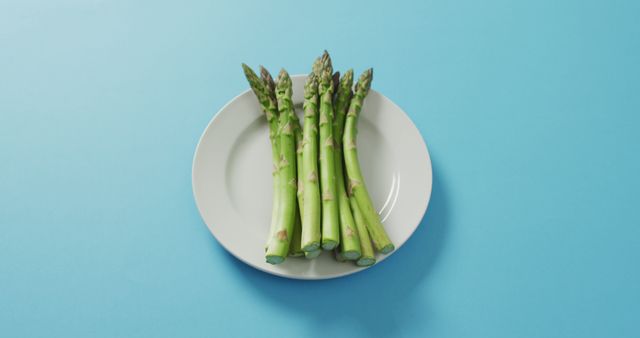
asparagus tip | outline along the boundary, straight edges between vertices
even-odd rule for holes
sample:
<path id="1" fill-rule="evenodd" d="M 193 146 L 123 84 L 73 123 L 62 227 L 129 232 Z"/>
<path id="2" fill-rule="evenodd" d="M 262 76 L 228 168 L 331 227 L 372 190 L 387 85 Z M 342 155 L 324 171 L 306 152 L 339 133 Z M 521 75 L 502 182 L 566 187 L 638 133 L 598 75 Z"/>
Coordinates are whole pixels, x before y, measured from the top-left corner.
<path id="1" fill-rule="evenodd" d="M 329 73 L 333 73 L 332 62 L 331 58 L 328 52 L 325 50 L 322 56 L 322 66 L 323 70 L 329 69 Z"/>
<path id="2" fill-rule="evenodd" d="M 312 72 L 317 78 L 320 74 L 322 69 L 322 57 L 317 57 L 312 66 Z"/>
<path id="3" fill-rule="evenodd" d="M 261 75 L 263 79 L 268 80 L 272 82 L 274 80 L 269 72 L 264 66 L 260 65 L 259 67 Z"/>
<path id="4" fill-rule="evenodd" d="M 312 72 L 308 75 L 308 76 L 305 82 L 305 91 L 308 91 L 316 87 L 317 87 L 317 81 L 316 74 Z"/>
<path id="5" fill-rule="evenodd" d="M 257 76 L 253 70 L 247 64 L 243 63 L 241 64 L 246 78 L 251 82 L 254 78 L 257 78 Z"/>
<path id="6" fill-rule="evenodd" d="M 261 65 L 259 66 L 261 77 L 263 81 L 268 90 L 269 94 L 270 97 L 274 100 L 276 99 L 275 94 L 275 83 L 271 75 L 267 69 Z"/>
<path id="7" fill-rule="evenodd" d="M 340 73 L 341 72 L 337 71 L 333 74 L 332 83 L 333 86 L 335 92 L 336 88 L 337 89 L 340 82 Z"/>
<path id="8" fill-rule="evenodd" d="M 373 77 L 373 69 L 369 68 L 362 73 L 356 85 L 356 90 L 361 91 L 365 96 L 368 91 L 369 91 Z"/>
<path id="9" fill-rule="evenodd" d="M 346 78 L 351 78 L 351 79 L 353 78 L 353 74 L 354 72 L 352 68 L 350 68 L 344 73 L 343 77 Z"/>
<path id="10" fill-rule="evenodd" d="M 353 69 L 348 69 L 343 75 L 341 79 L 341 85 L 350 89 L 353 85 Z"/>
<path id="11" fill-rule="evenodd" d="M 280 72 L 276 80 L 275 87 L 276 85 L 276 92 L 283 91 L 291 91 L 292 89 L 292 84 L 291 79 L 289 75 L 285 69 L 283 67 Z"/>
<path id="12" fill-rule="evenodd" d="M 283 68 L 280 71 L 276 80 L 277 83 L 285 82 L 290 79 L 288 72 Z"/>
<path id="13" fill-rule="evenodd" d="M 321 76 L 319 80 L 319 94 L 322 95 L 326 92 L 332 93 L 334 92 L 333 83 L 332 72 L 330 68 L 325 68 L 322 72 Z"/>

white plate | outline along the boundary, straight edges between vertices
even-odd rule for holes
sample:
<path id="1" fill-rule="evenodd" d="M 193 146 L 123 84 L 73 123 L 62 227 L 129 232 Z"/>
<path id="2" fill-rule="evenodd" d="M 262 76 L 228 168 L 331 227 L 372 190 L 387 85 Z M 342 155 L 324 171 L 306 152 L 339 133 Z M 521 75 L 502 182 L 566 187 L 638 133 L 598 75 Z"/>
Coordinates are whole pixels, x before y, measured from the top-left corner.
<path id="1" fill-rule="evenodd" d="M 201 216 L 213 235 L 225 249 L 242 261 L 262 271 L 284 277 L 300 279 L 325 279 L 348 275 L 365 269 L 350 263 L 340 263 L 334 260 L 332 252 L 324 252 L 318 259 L 289 258 L 283 263 L 275 266 L 265 262 L 264 249 L 270 223 L 272 196 L 271 158 L 267 123 L 253 92 L 245 91 L 225 105 L 215 116 L 204 131 L 195 152 L 192 173 L 192 181 L 195 200 Z M 421 221 L 428 204 L 432 186 L 432 170 L 428 150 L 418 130 L 405 113 L 390 100 L 372 89 L 365 101 L 359 121 L 358 148 L 363 174 L 374 204 L 379 210 L 385 229 L 398 250 L 413 233 Z M 293 76 L 293 103 L 302 103 L 305 75 Z M 389 255 L 378 254 L 377 265 Z"/>

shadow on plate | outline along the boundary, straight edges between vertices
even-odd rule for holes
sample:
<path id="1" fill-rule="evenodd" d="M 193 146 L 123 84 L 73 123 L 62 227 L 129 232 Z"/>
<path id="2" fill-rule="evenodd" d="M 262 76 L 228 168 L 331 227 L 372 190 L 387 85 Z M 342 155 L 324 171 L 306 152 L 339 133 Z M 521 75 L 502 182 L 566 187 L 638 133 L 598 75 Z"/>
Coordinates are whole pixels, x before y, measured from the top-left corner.
<path id="1" fill-rule="evenodd" d="M 312 327 L 308 332 L 319 337 L 325 337 L 330 329 L 344 321 L 362 326 L 357 330 L 365 337 L 390 337 L 399 336 L 429 324 L 431 310 L 428 301 L 429 277 L 445 245 L 449 224 L 449 211 L 447 203 L 446 187 L 443 182 L 441 174 L 434 166 L 433 188 L 428 210 L 415 233 L 399 250 L 386 260 L 370 268 L 355 274 L 331 280 L 311 281 L 293 280 L 270 275 L 250 267 L 229 254 L 231 265 L 243 275 L 250 291 L 281 310 L 281 315 L 296 318 L 304 315 Z M 420 290 L 415 288 L 421 284 Z"/>

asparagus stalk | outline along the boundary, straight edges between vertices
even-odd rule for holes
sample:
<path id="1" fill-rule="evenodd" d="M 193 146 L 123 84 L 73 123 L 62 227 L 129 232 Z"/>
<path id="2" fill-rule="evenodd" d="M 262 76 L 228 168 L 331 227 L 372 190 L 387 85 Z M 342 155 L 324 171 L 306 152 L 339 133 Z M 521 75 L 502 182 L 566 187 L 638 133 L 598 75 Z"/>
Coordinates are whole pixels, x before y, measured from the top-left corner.
<path id="1" fill-rule="evenodd" d="M 274 91 L 273 80 L 265 69 L 261 66 L 262 81 L 250 67 L 243 63 L 242 68 L 252 90 L 256 96 L 262 108 L 269 125 L 269 136 L 271 144 L 271 148 L 273 168 L 273 193 L 272 212 L 269 236 L 265 246 L 265 250 L 268 245 L 276 226 L 279 207 L 279 172 L 278 168 L 279 158 L 279 144 L 280 144 L 278 132 L 278 109 Z"/>
<path id="2" fill-rule="evenodd" d="M 295 257 L 299 257 L 305 255 L 302 251 L 300 246 L 301 232 L 301 210 L 296 210 L 296 221 L 294 227 L 292 238 L 289 251 L 289 256 Z M 275 83 L 271 75 L 266 68 L 260 65 L 260 75 L 268 94 L 272 100 L 276 101 L 275 87 Z M 296 141 L 297 143 L 299 138 L 300 134 L 299 122 L 297 123 L 295 137 L 296 135 Z M 277 186 L 274 188 L 277 189 Z M 297 115 L 296 118 L 297 121 Z"/>
<path id="3" fill-rule="evenodd" d="M 339 209 L 340 233 L 341 237 L 340 250 L 342 258 L 349 260 L 355 260 L 359 258 L 361 254 L 361 247 L 359 237 L 356 228 L 345 186 L 344 171 L 343 164 L 342 139 L 344 128 L 345 116 L 347 112 L 352 94 L 353 78 L 353 72 L 351 69 L 346 72 L 338 84 L 335 103 L 335 116 L 333 122 L 334 137 L 336 142 L 335 153 L 335 166 L 337 193 Z"/>
<path id="4" fill-rule="evenodd" d="M 303 169 L 302 165 L 303 165 L 303 142 L 302 127 L 294 110 L 293 118 L 294 116 L 294 135 L 296 143 L 296 158 L 297 180 L 297 199 L 296 220 L 289 256 L 298 257 L 304 256 L 304 253 L 301 242 L 302 238 L 302 219 L 304 202 L 303 201 L 303 195 L 304 185 L 302 177 Z"/>
<path id="5" fill-rule="evenodd" d="M 303 145 L 304 147 L 303 138 L 303 131 L 299 120 L 297 115 L 294 110 L 292 119 L 294 126 L 294 135 L 296 146 L 296 152 L 297 194 L 297 199 L 299 211 L 301 216 L 303 215 L 304 199 L 304 183 L 302 179 L 303 169 Z"/>
<path id="6" fill-rule="evenodd" d="M 321 209 L 320 194 L 318 178 L 318 130 L 317 126 L 318 114 L 318 83 L 315 74 L 311 73 L 307 79 L 304 92 L 304 119 L 302 159 L 302 173 L 299 177 L 299 182 L 302 181 L 303 189 L 303 207 L 304 211 L 302 221 L 302 249 L 306 252 L 310 252 L 318 250 L 320 245 L 321 232 L 320 228 L 321 222 L 320 215 Z"/>
<path id="7" fill-rule="evenodd" d="M 276 85 L 276 95 L 278 108 L 280 116 L 279 121 L 280 156 L 279 169 L 279 194 L 280 199 L 278 211 L 277 223 L 267 249 L 266 258 L 267 263 L 276 264 L 282 263 L 288 253 L 295 222 L 296 202 L 296 154 L 294 132 L 294 113 L 292 99 L 292 85 L 291 80 L 287 72 L 283 69 L 280 73 Z"/>
<path id="8" fill-rule="evenodd" d="M 295 220 L 291 242 L 289 252 L 289 256 L 294 257 L 299 257 L 304 256 L 304 252 L 301 247 L 301 235 L 302 229 L 301 225 L 300 210 L 298 207 L 296 210 Z"/>
<path id="9" fill-rule="evenodd" d="M 352 210 L 357 230 L 360 238 L 361 252 L 362 252 L 361 257 L 357 259 L 356 264 L 359 266 L 369 266 L 374 264 L 376 260 L 374 252 L 368 232 L 366 222 L 360 210 L 356 199 L 353 195 L 349 197 L 350 206 Z"/>
<path id="10" fill-rule="evenodd" d="M 350 102 L 350 106 L 347 115 L 345 129 L 343 139 L 343 146 L 345 165 L 348 176 L 350 193 L 354 195 L 360 209 L 367 223 L 368 230 L 376 250 L 386 254 L 394 250 L 394 246 L 388 237 L 382 225 L 378 214 L 374 208 L 364 181 L 361 171 L 358 159 L 356 145 L 357 123 L 359 114 L 361 111 L 363 102 L 370 88 L 373 74 L 372 68 L 362 74 L 356 85 L 354 94 Z"/>
<path id="11" fill-rule="evenodd" d="M 319 132 L 320 136 L 319 140 L 320 146 L 320 184 L 322 191 L 322 248 L 325 250 L 333 250 L 339 243 L 339 222 L 337 198 L 335 168 L 335 158 L 333 130 L 332 124 L 333 116 L 333 102 L 332 68 L 329 60 L 325 66 L 322 72 L 319 85 L 320 105 Z"/>

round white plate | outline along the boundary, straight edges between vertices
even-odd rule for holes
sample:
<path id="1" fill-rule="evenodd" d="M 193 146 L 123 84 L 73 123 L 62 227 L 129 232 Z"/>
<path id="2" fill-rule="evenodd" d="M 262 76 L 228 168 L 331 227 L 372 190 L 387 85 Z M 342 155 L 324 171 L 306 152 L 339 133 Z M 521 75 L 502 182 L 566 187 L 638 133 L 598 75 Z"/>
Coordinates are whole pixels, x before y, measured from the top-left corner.
<path id="1" fill-rule="evenodd" d="M 192 181 L 195 200 L 201 216 L 213 235 L 225 249 L 242 261 L 262 271 L 284 277 L 300 279 L 325 279 L 348 275 L 365 269 L 349 262 L 343 263 L 335 261 L 332 252 L 324 252 L 318 259 L 290 258 L 280 265 L 272 265 L 265 262 L 264 248 L 270 225 L 272 197 L 272 167 L 267 123 L 254 94 L 248 90 L 227 103 L 215 116 L 204 131 L 195 152 L 192 173 Z M 360 161 L 367 186 L 374 204 L 378 209 L 386 231 L 398 250 L 414 232 L 426 211 L 432 187 L 432 170 L 428 150 L 418 130 L 405 113 L 390 100 L 378 92 L 371 90 L 364 103 L 358 126 L 359 132 L 357 141 Z M 296 105 L 302 103 L 305 75 L 293 76 L 293 100 Z M 378 254 L 377 265 L 389 255 Z"/>

